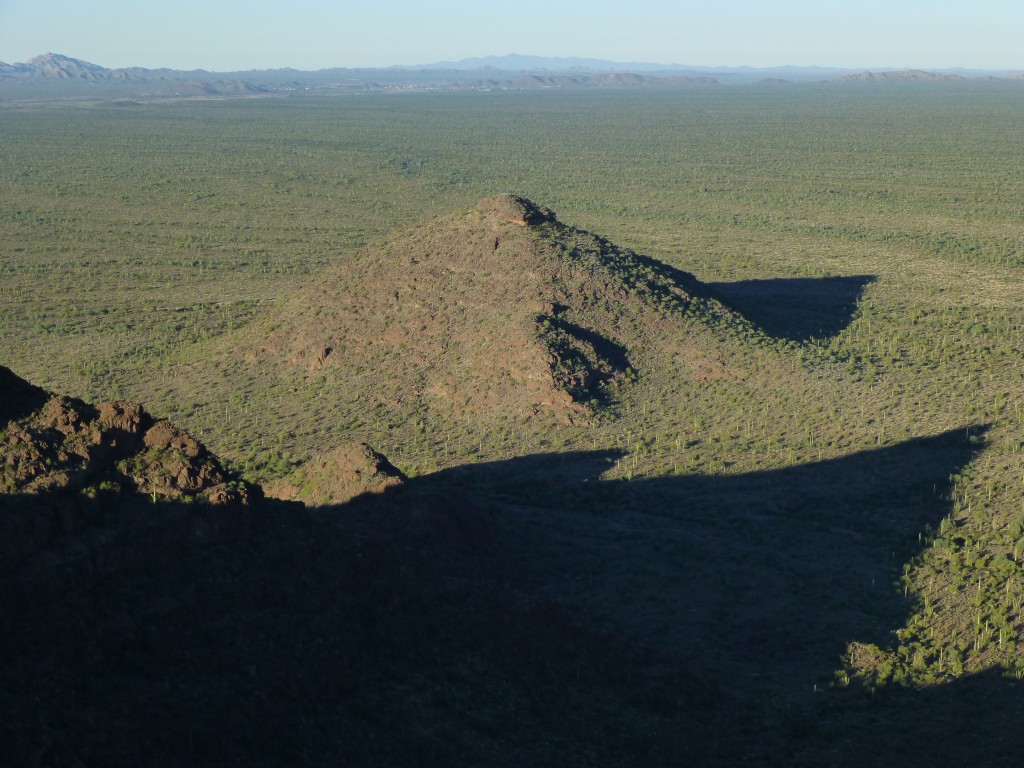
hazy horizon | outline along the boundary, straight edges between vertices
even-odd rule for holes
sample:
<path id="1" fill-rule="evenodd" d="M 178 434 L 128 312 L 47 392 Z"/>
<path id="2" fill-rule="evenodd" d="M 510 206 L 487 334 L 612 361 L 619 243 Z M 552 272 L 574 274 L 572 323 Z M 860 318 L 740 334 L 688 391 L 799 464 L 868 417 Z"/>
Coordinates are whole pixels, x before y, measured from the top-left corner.
<path id="1" fill-rule="evenodd" d="M 333 69 L 402 70 L 458 68 L 467 70 L 492 66 L 501 69 L 500 62 L 505 59 L 541 60 L 548 66 L 563 64 L 566 70 L 575 67 L 585 70 L 605 63 L 611 68 L 634 69 L 653 73 L 693 70 L 713 72 L 718 71 L 758 70 L 771 71 L 776 70 L 873 71 L 878 72 L 904 70 L 936 71 L 943 72 L 961 71 L 978 73 L 1024 71 L 1024 68 L 989 68 L 956 66 L 946 67 L 888 66 L 871 67 L 808 64 L 750 65 L 712 65 L 681 62 L 627 61 L 570 56 L 546 56 L 516 53 L 496 54 L 438 61 L 374 66 L 336 66 L 313 69 L 302 69 L 294 67 L 255 67 L 244 69 L 181 68 L 162 66 L 127 65 L 115 67 L 64 51 L 45 51 L 23 59 L 0 60 L 4 64 L 24 65 L 31 61 L 47 56 L 58 56 L 111 70 L 135 68 L 184 72 L 203 72 L 217 74 L 288 70 L 299 72 L 327 71 Z M 507 70 L 529 69 L 529 65 L 520 66 L 512 64 Z"/>
<path id="2" fill-rule="evenodd" d="M 20 63 L 46 52 L 59 53 L 110 68 L 131 67 L 241 71 L 254 69 L 411 66 L 507 54 L 714 67 L 816 66 L 855 69 L 966 69 L 1003 70 L 1024 68 L 1019 40 L 1024 29 L 1024 4 L 1003 0 L 977 0 L 969 5 L 958 0 L 870 0 L 854 5 L 833 0 L 779 2 L 742 0 L 715 8 L 703 3 L 641 0 L 626 11 L 573 0 L 554 5 L 527 0 L 510 13 L 501 8 L 459 0 L 445 0 L 426 6 L 403 0 L 387 6 L 348 8 L 319 0 L 296 0 L 286 6 L 261 0 L 251 2 L 183 0 L 171 8 L 117 0 L 104 0 L 88 5 L 59 0 L 43 4 L 28 0 L 0 0 L 0 62 Z"/>

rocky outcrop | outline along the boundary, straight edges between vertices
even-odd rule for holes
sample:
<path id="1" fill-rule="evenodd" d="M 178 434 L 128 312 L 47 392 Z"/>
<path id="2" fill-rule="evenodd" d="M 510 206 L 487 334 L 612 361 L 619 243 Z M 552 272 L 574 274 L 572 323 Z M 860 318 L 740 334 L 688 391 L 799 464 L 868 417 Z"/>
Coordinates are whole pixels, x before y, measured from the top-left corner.
<path id="1" fill-rule="evenodd" d="M 502 194 L 484 199 L 477 204 L 477 208 L 483 212 L 492 214 L 499 220 L 522 225 L 536 225 L 557 220 L 552 209 L 537 204 L 527 199 L 511 194 Z"/>
<path id="2" fill-rule="evenodd" d="M 298 468 L 283 480 L 267 486 L 266 495 L 283 500 L 297 500 L 313 505 L 339 504 L 365 493 L 376 493 L 401 483 L 407 478 L 382 455 L 363 442 L 342 447 L 311 460 Z"/>
<path id="3" fill-rule="evenodd" d="M 6 368 L 0 367 L 0 389 L 5 405 L 0 423 L 0 485 L 6 493 L 33 494 L 59 492 L 82 492 L 90 494 L 120 489 L 157 498 L 204 500 L 211 503 L 248 502 L 258 495 L 258 489 L 233 476 L 200 442 L 169 422 L 155 420 L 138 404 L 126 401 L 107 401 L 94 406 L 72 398 L 51 395 L 21 379 Z"/>

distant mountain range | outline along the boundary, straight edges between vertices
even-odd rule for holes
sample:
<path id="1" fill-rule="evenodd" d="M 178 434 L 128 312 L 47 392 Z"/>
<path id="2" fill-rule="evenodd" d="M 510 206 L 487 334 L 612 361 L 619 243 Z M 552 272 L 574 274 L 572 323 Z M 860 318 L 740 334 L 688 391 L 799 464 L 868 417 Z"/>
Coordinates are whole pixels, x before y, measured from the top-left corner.
<path id="1" fill-rule="evenodd" d="M 947 70 L 943 71 L 904 70 L 874 72 L 841 68 L 788 66 L 767 68 L 691 66 L 567 57 L 545 57 L 514 54 L 445 61 L 422 65 L 379 68 L 332 68 L 306 72 L 289 68 L 230 72 L 190 71 L 133 67 L 112 69 L 60 54 L 46 53 L 19 64 L 0 63 L 0 97 L 76 96 L 86 92 L 113 97 L 160 98 L 252 96 L 309 92 L 361 92 L 387 90 L 514 90 L 548 88 L 671 86 L 769 82 L 938 82 L 977 79 L 1024 79 L 1024 71 Z"/>
<path id="2" fill-rule="evenodd" d="M 506 55 L 470 58 L 400 68 L 405 69 L 448 69 L 460 71 L 484 69 L 492 69 L 501 71 L 562 74 L 575 73 L 639 73 L 708 76 L 730 80 L 741 78 L 761 79 L 787 76 L 795 80 L 828 79 L 852 72 L 857 70 L 828 67 L 807 67 L 789 66 L 762 68 L 744 67 L 716 67 L 676 64 L 665 64 L 646 62 L 619 62 L 601 59 L 569 57 L 543 57 L 511 53 Z"/>

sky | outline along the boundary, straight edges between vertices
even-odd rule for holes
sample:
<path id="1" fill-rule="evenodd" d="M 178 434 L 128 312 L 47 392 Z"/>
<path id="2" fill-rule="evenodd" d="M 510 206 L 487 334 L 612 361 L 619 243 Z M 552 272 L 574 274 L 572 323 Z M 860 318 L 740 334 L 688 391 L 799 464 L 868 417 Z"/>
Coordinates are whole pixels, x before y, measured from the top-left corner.
<path id="1" fill-rule="evenodd" d="M 508 53 L 707 66 L 751 66 L 812 65 L 857 68 L 927 68 L 1024 69 L 1024 0 L 627 0 L 518 0 L 514 3 L 479 0 L 213 0 L 0 0 L 0 62 L 22 62 L 45 52 L 59 53 L 111 68 L 133 66 L 226 71 L 287 67 L 306 70 L 334 67 L 374 67 L 421 64 Z"/>

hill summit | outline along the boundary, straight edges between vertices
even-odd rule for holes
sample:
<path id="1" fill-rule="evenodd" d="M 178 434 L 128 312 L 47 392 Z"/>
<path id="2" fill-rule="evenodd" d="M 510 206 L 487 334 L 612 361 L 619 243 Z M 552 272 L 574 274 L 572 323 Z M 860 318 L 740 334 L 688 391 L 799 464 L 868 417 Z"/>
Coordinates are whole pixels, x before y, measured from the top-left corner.
<path id="1" fill-rule="evenodd" d="M 684 332 L 679 324 L 700 290 L 694 276 L 616 246 L 600 237 L 561 223 L 550 209 L 512 193 L 483 199 L 473 207 L 419 223 L 334 264 L 248 331 L 248 342 L 232 340 L 230 353 L 247 344 L 252 372 L 276 371 L 297 387 L 314 387 L 320 408 L 340 401 L 348 411 L 398 421 L 435 413 L 475 420 L 528 418 L 545 413 L 564 423 L 586 417 L 651 363 L 650 349 Z"/>

